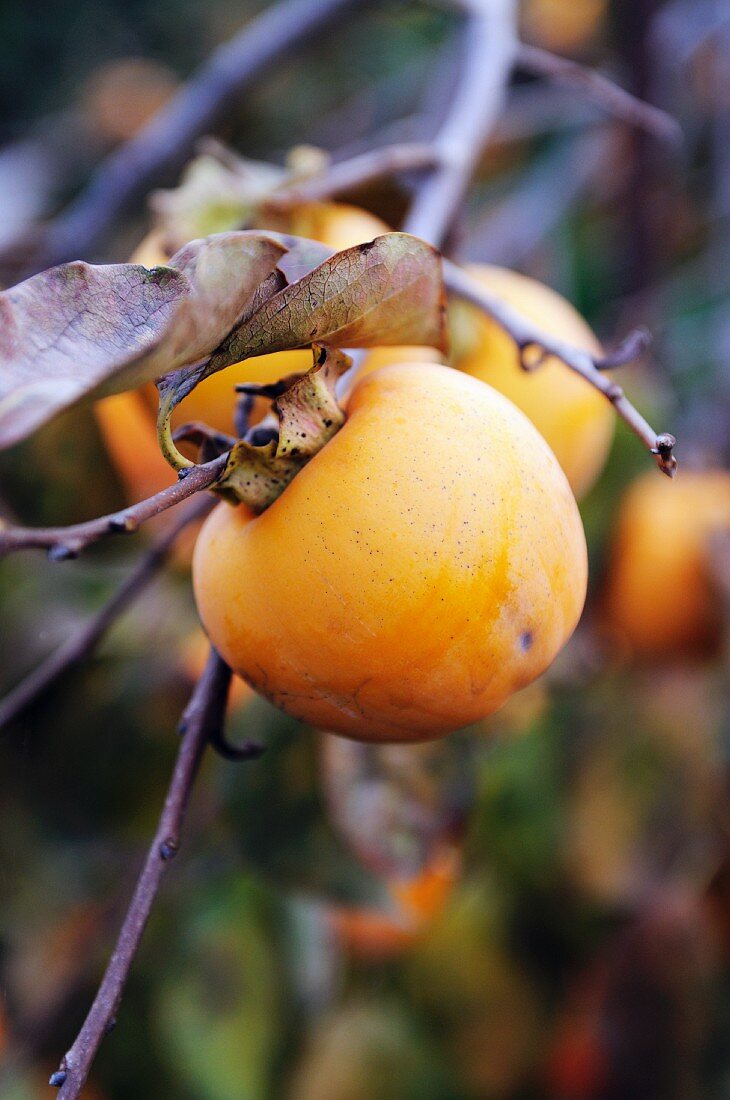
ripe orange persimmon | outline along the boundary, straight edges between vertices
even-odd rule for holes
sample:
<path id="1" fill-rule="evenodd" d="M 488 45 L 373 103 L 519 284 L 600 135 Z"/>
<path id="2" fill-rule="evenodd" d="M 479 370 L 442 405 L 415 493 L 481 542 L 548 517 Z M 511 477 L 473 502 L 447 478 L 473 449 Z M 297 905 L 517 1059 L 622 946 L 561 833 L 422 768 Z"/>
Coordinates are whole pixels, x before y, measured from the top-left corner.
<path id="1" fill-rule="evenodd" d="M 463 373 L 434 364 L 400 364 L 362 378 L 351 394 L 346 423 L 262 515 L 223 503 L 207 518 L 195 548 L 193 576 L 198 609 L 209 637 L 234 670 L 282 709 L 313 726 L 369 741 L 417 741 L 438 737 L 491 713 L 548 667 L 576 625 L 586 595 L 586 543 L 574 497 L 551 451 L 523 414 L 494 389 Z"/>
<path id="2" fill-rule="evenodd" d="M 554 359 L 549 359 L 532 372 L 521 370 L 514 343 L 501 327 L 485 315 L 470 312 L 474 326 L 473 347 L 454 364 L 464 371 L 492 385 L 508 397 L 529 417 L 552 448 L 578 498 L 582 497 L 594 483 L 605 464 L 613 436 L 614 414 L 607 400 L 585 380 Z M 572 305 L 553 290 L 535 280 L 506 269 L 485 265 L 474 265 L 468 270 L 486 287 L 549 333 L 598 355 L 602 350 L 591 330 Z"/>
<path id="3" fill-rule="evenodd" d="M 358 380 L 366 375 L 384 367 L 409 362 L 424 362 L 444 363 L 444 356 L 435 348 L 416 346 L 379 346 L 369 350 L 364 357 L 357 373 Z"/>
<path id="4" fill-rule="evenodd" d="M 721 629 L 721 606 L 713 592 L 709 560 L 709 539 L 714 530 L 730 530 L 730 471 L 718 470 L 700 472 L 686 470 L 672 482 L 649 471 L 630 487 L 622 502 L 605 595 L 605 613 L 608 623 L 637 655 L 648 658 L 674 654 L 702 656 L 718 645 Z"/>

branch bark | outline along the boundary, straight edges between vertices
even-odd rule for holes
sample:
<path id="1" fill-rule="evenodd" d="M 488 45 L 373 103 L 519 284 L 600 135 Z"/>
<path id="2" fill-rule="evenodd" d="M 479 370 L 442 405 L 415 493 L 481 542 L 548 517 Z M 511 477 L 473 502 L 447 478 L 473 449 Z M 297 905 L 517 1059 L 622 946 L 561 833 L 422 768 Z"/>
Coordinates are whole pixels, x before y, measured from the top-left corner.
<path id="1" fill-rule="evenodd" d="M 50 687 L 69 670 L 88 658 L 110 628 L 144 590 L 163 566 L 173 545 L 184 529 L 196 520 L 202 518 L 213 506 L 213 501 L 207 498 L 195 503 L 157 542 L 140 560 L 134 570 L 92 620 L 75 636 L 68 639 L 0 701 L 0 729 L 15 719 Z"/>
<path id="2" fill-rule="evenodd" d="M 60 1088 L 59 1100 L 75 1100 L 80 1094 L 102 1040 L 114 1025 L 116 1012 L 162 878 L 170 861 L 178 851 L 182 826 L 194 783 L 208 739 L 223 723 L 231 675 L 230 669 L 212 648 L 206 667 L 192 694 L 180 726 L 182 738 L 168 791 L 155 836 L 151 844 L 112 955 L 95 998 L 80 1032 L 48 1083 Z"/>
<path id="3" fill-rule="evenodd" d="M 682 143 L 684 136 L 680 124 L 673 116 L 626 91 L 606 77 L 571 60 L 558 56 L 540 48 L 522 43 L 517 51 L 516 62 L 519 68 L 544 77 L 570 89 L 579 91 L 583 96 L 615 117 L 638 129 L 646 131 L 676 147 Z"/>
<path id="4" fill-rule="evenodd" d="M 440 247 L 447 234 L 467 189 L 485 141 L 501 110 L 517 49 L 516 26 L 516 6 L 514 0 L 471 0 L 463 5 L 468 12 L 464 30 L 466 45 L 461 78 L 447 117 L 433 143 L 433 148 L 437 156 L 437 166 L 417 192 L 403 229 Z"/>
<path id="5" fill-rule="evenodd" d="M 45 548 L 53 561 L 67 560 L 75 557 L 89 545 L 110 534 L 128 534 L 137 531 L 141 524 L 211 486 L 225 469 L 227 454 L 207 463 L 190 467 L 186 476 L 153 496 L 117 512 L 82 523 L 64 527 L 35 528 L 0 525 L 0 557 L 19 550 Z"/>
<path id="6" fill-rule="evenodd" d="M 439 163 L 439 154 L 432 144 L 422 143 L 404 143 L 383 146 L 328 166 L 323 172 L 271 194 L 265 205 L 266 210 L 286 210 L 303 203 L 322 200 L 378 179 L 405 171 L 434 168 Z"/>

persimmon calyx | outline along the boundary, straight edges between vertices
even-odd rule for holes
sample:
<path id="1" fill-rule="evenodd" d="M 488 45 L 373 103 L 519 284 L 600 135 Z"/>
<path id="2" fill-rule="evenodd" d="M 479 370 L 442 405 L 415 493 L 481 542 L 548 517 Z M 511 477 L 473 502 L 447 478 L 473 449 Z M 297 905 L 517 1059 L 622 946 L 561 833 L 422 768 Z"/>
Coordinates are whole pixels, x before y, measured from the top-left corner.
<path id="1" fill-rule="evenodd" d="M 278 438 L 258 447 L 247 440 L 239 440 L 232 449 L 225 470 L 213 487 L 232 503 L 244 503 L 254 511 L 261 512 L 273 503 L 302 468 L 336 433 L 345 421 L 345 413 L 338 403 L 335 390 L 338 380 L 352 365 L 352 359 L 341 351 L 313 345 L 314 365 L 306 374 L 295 376 L 291 385 L 273 400 L 272 409 L 279 421 Z M 272 396 L 272 387 L 251 385 L 239 388 L 254 395 Z"/>

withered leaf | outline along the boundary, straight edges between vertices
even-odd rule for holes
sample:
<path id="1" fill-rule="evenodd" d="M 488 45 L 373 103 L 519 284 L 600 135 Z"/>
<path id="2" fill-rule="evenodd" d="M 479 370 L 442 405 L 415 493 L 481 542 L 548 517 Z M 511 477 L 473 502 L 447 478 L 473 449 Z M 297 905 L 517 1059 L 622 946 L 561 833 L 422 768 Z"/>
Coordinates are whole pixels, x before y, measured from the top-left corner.
<path id="1" fill-rule="evenodd" d="M 79 261 L 50 269 L 0 294 L 0 448 L 21 440 L 61 410 L 84 399 L 93 399 L 135 387 L 168 371 L 207 357 L 243 315 L 285 252 L 285 245 L 265 233 L 229 233 L 189 243 L 171 259 L 170 265 L 149 270 L 136 264 L 94 266 Z M 282 280 L 269 283 L 269 293 L 277 292 Z M 256 307 L 264 300 L 259 292 Z"/>
<path id="2" fill-rule="evenodd" d="M 334 347 L 367 347 L 381 345 L 417 344 L 445 348 L 444 299 L 440 254 L 431 246 L 417 237 L 402 233 L 387 233 L 370 242 L 358 245 L 336 254 L 271 298 L 248 320 L 234 329 L 211 358 L 207 372 L 212 373 L 230 364 L 255 355 L 317 343 Z"/>

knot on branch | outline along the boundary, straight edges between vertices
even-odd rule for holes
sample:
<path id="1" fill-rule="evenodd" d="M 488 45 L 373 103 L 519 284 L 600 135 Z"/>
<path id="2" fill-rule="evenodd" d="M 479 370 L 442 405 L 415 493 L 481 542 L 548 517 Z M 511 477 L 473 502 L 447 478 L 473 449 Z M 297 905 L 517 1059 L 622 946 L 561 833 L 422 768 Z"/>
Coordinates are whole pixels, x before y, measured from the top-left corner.
<path id="1" fill-rule="evenodd" d="M 177 853 L 179 845 L 177 840 L 173 837 L 169 837 L 163 841 L 159 848 L 159 852 L 160 858 L 164 861 L 170 861 Z"/>
<path id="2" fill-rule="evenodd" d="M 139 527 L 139 522 L 132 513 L 124 512 L 110 517 L 108 521 L 108 529 L 109 533 L 131 534 L 137 531 Z"/>
<path id="3" fill-rule="evenodd" d="M 657 436 L 656 443 L 656 447 L 652 449 L 652 453 L 657 456 L 657 463 L 661 471 L 668 477 L 673 478 L 676 472 L 678 463 L 673 451 L 676 444 L 676 438 L 669 433 L 664 433 Z"/>
<path id="4" fill-rule="evenodd" d="M 228 761 L 237 762 L 252 760 L 256 759 L 264 753 L 266 747 L 258 742 L 247 740 L 237 746 L 226 738 L 223 729 L 219 726 L 211 731 L 208 741 L 210 745 L 217 754 Z"/>
<path id="5" fill-rule="evenodd" d="M 536 340 L 529 339 L 518 342 L 517 346 L 520 366 L 522 370 L 529 373 L 538 369 L 549 357 L 549 353 L 546 349 L 543 344 Z"/>

